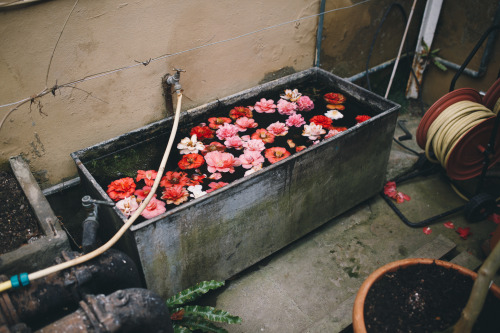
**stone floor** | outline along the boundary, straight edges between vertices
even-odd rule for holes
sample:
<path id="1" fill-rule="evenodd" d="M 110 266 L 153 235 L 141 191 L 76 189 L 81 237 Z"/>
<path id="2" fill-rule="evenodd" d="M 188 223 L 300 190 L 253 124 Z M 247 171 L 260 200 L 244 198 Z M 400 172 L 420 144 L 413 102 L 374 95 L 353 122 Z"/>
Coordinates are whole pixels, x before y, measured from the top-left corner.
<path id="1" fill-rule="evenodd" d="M 243 324 L 223 326 L 230 332 L 332 332 L 349 331 L 352 307 L 357 290 L 368 275 L 378 267 L 392 261 L 408 257 L 423 256 L 435 258 L 455 259 L 467 266 L 478 266 L 484 257 L 480 247 L 483 242 L 496 227 L 495 223 L 486 220 L 472 224 L 466 221 L 462 212 L 447 217 L 431 225 L 432 234 L 426 235 L 421 228 L 407 227 L 391 209 L 381 196 L 375 196 L 287 247 L 236 276 L 226 283 L 225 287 L 207 295 L 201 302 L 227 311 L 242 318 Z M 421 177 L 398 185 L 397 189 L 409 195 L 411 200 L 398 206 L 411 222 L 416 222 L 460 206 L 465 203 L 452 189 L 448 180 L 442 175 L 435 174 L 425 177 Z M 415 155 L 393 143 L 388 170 L 388 180 L 400 174 L 412 166 L 417 159 Z M 451 220 L 456 227 L 471 227 L 472 234 L 466 241 L 455 231 L 446 228 L 443 223 Z M 406 125 L 414 137 L 420 118 L 406 113 L 399 118 L 407 120 Z M 403 142 L 416 151 L 421 152 L 414 139 Z M 394 137 L 404 134 L 398 127 Z"/>

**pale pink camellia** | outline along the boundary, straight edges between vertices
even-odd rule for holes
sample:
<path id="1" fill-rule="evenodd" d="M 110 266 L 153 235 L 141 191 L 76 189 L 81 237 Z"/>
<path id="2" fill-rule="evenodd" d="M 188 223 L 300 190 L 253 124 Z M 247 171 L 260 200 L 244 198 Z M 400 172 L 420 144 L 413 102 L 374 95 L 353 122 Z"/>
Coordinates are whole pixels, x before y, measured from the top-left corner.
<path id="1" fill-rule="evenodd" d="M 206 191 L 208 193 L 209 193 L 214 191 L 227 185 L 228 185 L 228 183 L 222 182 L 213 182 L 207 185 L 211 188 Z"/>
<path id="2" fill-rule="evenodd" d="M 251 139 L 243 143 L 243 148 L 244 146 L 245 151 L 255 151 L 260 152 L 264 150 L 265 148 L 265 144 L 262 140 L 258 139 Z"/>
<path id="3" fill-rule="evenodd" d="M 136 192 L 135 190 L 134 194 L 139 202 L 145 199 L 149 194 L 151 190 L 151 187 L 149 186 L 145 186 L 141 189 L 136 189 Z"/>
<path id="4" fill-rule="evenodd" d="M 243 132 L 250 128 L 254 128 L 258 126 L 258 122 L 257 124 L 254 119 L 246 117 L 241 117 L 236 120 L 235 125 L 238 127 L 239 131 Z"/>
<path id="5" fill-rule="evenodd" d="M 136 196 L 130 196 L 121 200 L 116 203 L 116 207 L 127 217 L 128 217 L 135 211 L 136 211 L 139 206 L 135 197 Z"/>
<path id="6" fill-rule="evenodd" d="M 308 136 L 310 140 L 317 140 L 321 135 L 326 133 L 326 132 L 321 125 L 317 125 L 313 123 L 310 123 L 310 125 L 304 125 L 304 129 L 302 135 L 304 136 Z"/>
<path id="7" fill-rule="evenodd" d="M 273 134 L 269 132 L 265 129 L 261 128 L 261 129 L 256 130 L 256 132 L 251 135 L 251 139 L 259 139 L 265 143 L 273 143 L 275 138 L 274 134 Z"/>
<path id="8" fill-rule="evenodd" d="M 150 219 L 164 213 L 166 211 L 165 202 L 164 202 L 153 197 L 148 204 L 141 214 L 144 218 L 149 219 Z"/>
<path id="9" fill-rule="evenodd" d="M 277 108 L 279 113 L 283 115 L 292 115 L 296 113 L 297 108 L 297 104 L 293 102 L 290 102 L 284 99 L 280 99 L 277 104 Z"/>
<path id="10" fill-rule="evenodd" d="M 254 107 L 254 110 L 259 113 L 274 113 L 276 109 L 277 106 L 274 104 L 274 100 L 271 99 L 267 100 L 264 98 L 262 98 L 258 103 L 257 101 Z"/>
<path id="11" fill-rule="evenodd" d="M 254 151 L 246 150 L 243 154 L 239 156 L 239 159 L 243 168 L 248 169 L 252 168 L 252 167 L 261 165 L 263 164 L 265 160 L 261 153 L 258 151 Z"/>
<path id="12" fill-rule="evenodd" d="M 302 94 L 298 92 L 298 89 L 290 90 L 292 89 L 286 89 L 284 95 L 280 95 L 281 98 L 287 100 L 289 100 L 293 102 L 297 101 L 301 96 Z"/>
<path id="13" fill-rule="evenodd" d="M 331 130 L 325 135 L 324 139 L 327 139 L 332 137 L 342 132 L 339 131 L 334 129 L 332 130 Z"/>
<path id="14" fill-rule="evenodd" d="M 209 179 L 218 180 L 222 178 L 222 174 L 217 172 L 212 174 L 209 177 Z"/>
<path id="15" fill-rule="evenodd" d="M 288 128 L 285 123 L 282 123 L 278 121 L 278 122 L 273 123 L 266 128 L 270 133 L 276 136 L 285 136 L 287 133 L 288 135 Z"/>
<path id="16" fill-rule="evenodd" d="M 166 190 L 162 192 L 162 197 L 160 198 L 166 200 L 167 204 L 172 204 L 179 205 L 184 202 L 188 200 L 189 194 L 188 192 L 183 186 L 179 185 L 175 185 L 164 189 Z"/>
<path id="17" fill-rule="evenodd" d="M 301 96 L 297 101 L 298 110 L 301 111 L 310 111 L 314 108 L 314 104 L 312 100 L 307 96 Z"/>
<path id="18" fill-rule="evenodd" d="M 205 154 L 205 160 L 207 164 L 207 170 L 212 173 L 217 172 L 227 172 L 234 173 L 234 166 L 240 166 L 241 162 L 230 153 L 223 153 L 216 151 Z"/>
<path id="19" fill-rule="evenodd" d="M 233 136 L 228 138 L 227 138 L 224 143 L 227 148 L 233 148 L 237 150 L 241 150 L 243 147 L 243 143 L 242 139 L 238 136 Z"/>
<path id="20" fill-rule="evenodd" d="M 143 179 L 146 185 L 148 186 L 152 186 L 157 175 L 157 172 L 154 170 L 150 170 L 146 171 L 142 170 L 138 170 L 137 173 L 136 182 L 138 182 Z"/>
<path id="21" fill-rule="evenodd" d="M 242 138 L 241 139 L 245 142 L 250 141 L 248 140 L 252 140 L 251 139 L 250 135 L 244 135 L 240 137 Z"/>
<path id="22" fill-rule="evenodd" d="M 293 114 L 295 115 L 291 115 L 286 121 L 286 125 L 290 127 L 294 126 L 296 127 L 300 127 L 306 123 L 302 115 L 298 114 Z"/>
<path id="23" fill-rule="evenodd" d="M 230 137 L 235 136 L 239 132 L 239 128 L 235 125 L 226 123 L 223 124 L 216 132 L 217 137 L 221 140 L 224 140 Z"/>

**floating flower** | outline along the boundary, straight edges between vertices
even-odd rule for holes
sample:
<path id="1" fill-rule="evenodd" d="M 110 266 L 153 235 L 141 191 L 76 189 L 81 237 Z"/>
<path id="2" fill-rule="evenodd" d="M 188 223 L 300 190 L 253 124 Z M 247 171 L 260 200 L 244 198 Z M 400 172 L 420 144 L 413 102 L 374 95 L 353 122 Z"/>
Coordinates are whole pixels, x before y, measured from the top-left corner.
<path id="1" fill-rule="evenodd" d="M 314 140 L 318 139 L 321 135 L 326 133 L 326 132 L 321 125 L 317 125 L 313 123 L 309 124 L 311 125 L 304 125 L 304 129 L 302 135 L 304 136 L 308 136 L 310 140 Z"/>
<path id="2" fill-rule="evenodd" d="M 134 196 L 130 196 L 121 200 L 116 203 L 116 207 L 127 217 L 129 217 L 138 207 L 139 206 Z"/>
<path id="3" fill-rule="evenodd" d="M 123 199 L 132 195 L 136 189 L 136 185 L 131 177 L 126 177 L 114 181 L 108 185 L 107 193 L 112 200 L 117 201 Z"/>
<path id="4" fill-rule="evenodd" d="M 211 142 L 208 146 L 207 144 L 204 149 L 201 151 L 202 155 L 205 155 L 210 152 L 214 151 L 218 151 L 223 152 L 226 150 L 226 146 L 216 141 L 213 141 L 215 142 Z"/>
<path id="5" fill-rule="evenodd" d="M 209 193 L 212 192 L 225 186 L 229 184 L 228 183 L 222 182 L 213 182 L 207 185 L 211 188 L 205 192 Z"/>
<path id="6" fill-rule="evenodd" d="M 182 158 L 178 163 L 179 168 L 183 170 L 188 169 L 195 169 L 199 167 L 204 164 L 204 161 L 203 156 L 195 153 L 191 154 L 182 155 L 184 156 Z"/>
<path id="7" fill-rule="evenodd" d="M 449 221 L 445 223 L 442 224 L 447 228 L 450 229 L 454 229 L 455 227 L 453 223 L 454 222 Z"/>
<path id="8" fill-rule="evenodd" d="M 307 147 L 303 145 L 301 146 L 297 146 L 296 148 L 296 152 L 299 152 L 307 148 Z"/>
<path id="9" fill-rule="evenodd" d="M 290 152 L 288 152 L 285 148 L 281 147 L 273 147 L 265 150 L 265 156 L 268 160 L 272 164 L 277 162 L 289 156 L 290 156 Z"/>
<path id="10" fill-rule="evenodd" d="M 134 194 L 139 202 L 145 199 L 149 194 L 151 190 L 151 187 L 149 186 L 145 186 L 141 189 L 139 189 L 134 192 Z"/>
<path id="11" fill-rule="evenodd" d="M 222 174 L 217 172 L 212 174 L 209 177 L 209 178 L 214 180 L 218 180 L 222 178 Z"/>
<path id="12" fill-rule="evenodd" d="M 241 139 L 245 142 L 249 141 L 250 139 L 251 141 L 250 135 L 245 135 L 241 136 Z"/>
<path id="13" fill-rule="evenodd" d="M 284 99 L 280 99 L 277 104 L 277 108 L 279 113 L 283 115 L 292 115 L 296 113 L 297 108 L 297 104 L 293 102 L 290 102 Z"/>
<path id="14" fill-rule="evenodd" d="M 237 135 L 239 131 L 239 129 L 236 125 L 225 123 L 223 126 L 219 127 L 219 128 L 216 132 L 217 137 L 221 140 L 224 140 L 230 137 Z"/>
<path id="15" fill-rule="evenodd" d="M 188 200 L 189 194 L 187 190 L 183 187 L 179 185 L 175 185 L 164 189 L 166 190 L 162 192 L 162 196 L 161 199 L 165 199 L 168 205 L 169 204 L 173 204 L 178 205 Z"/>
<path id="16" fill-rule="evenodd" d="M 346 99 L 345 96 L 339 93 L 328 93 L 324 95 L 324 97 L 325 101 L 330 104 L 340 104 L 344 103 Z"/>
<path id="17" fill-rule="evenodd" d="M 278 121 L 278 122 L 273 123 L 267 127 L 267 131 L 272 134 L 276 136 L 283 136 L 287 134 L 288 132 L 288 128 L 285 123 L 282 123 Z"/>
<path id="18" fill-rule="evenodd" d="M 190 186 L 186 189 L 190 192 L 191 192 L 190 197 L 197 198 L 198 198 L 207 194 L 207 192 L 203 191 L 201 185 L 193 185 L 195 186 Z"/>
<path id="19" fill-rule="evenodd" d="M 456 231 L 460 236 L 460 237 L 465 240 L 469 237 L 468 236 L 472 235 L 471 230 L 470 232 L 470 227 L 462 228 L 463 227 L 458 227 L 456 230 Z"/>
<path id="20" fill-rule="evenodd" d="M 276 111 L 276 107 L 278 107 L 274 104 L 274 100 L 271 99 L 267 100 L 264 98 L 263 97 L 260 101 L 255 103 L 254 110 L 259 113 L 273 113 Z"/>
<path id="21" fill-rule="evenodd" d="M 258 125 L 253 118 L 243 117 L 236 119 L 235 125 L 238 127 L 239 131 L 243 132 L 250 128 L 254 128 L 258 126 Z"/>
<path id="22" fill-rule="evenodd" d="M 288 89 L 286 89 L 284 95 L 280 95 L 281 98 L 285 100 L 291 100 L 289 101 L 293 102 L 297 101 L 300 98 L 302 94 L 297 91 L 299 90 L 295 89 L 294 90 Z"/>
<path id="23" fill-rule="evenodd" d="M 229 111 L 229 115 L 231 119 L 235 120 L 241 117 L 243 117 L 252 118 L 253 116 L 252 112 L 249 107 L 238 106 Z"/>
<path id="24" fill-rule="evenodd" d="M 337 120 L 343 118 L 343 114 L 337 110 L 328 110 L 324 115 L 329 118 L 333 120 Z"/>
<path id="25" fill-rule="evenodd" d="M 203 183 L 203 178 L 204 180 L 207 176 L 203 174 L 193 174 L 189 182 L 190 185 L 198 185 L 202 183 Z"/>
<path id="26" fill-rule="evenodd" d="M 318 115 L 313 117 L 310 119 L 310 122 L 321 126 L 325 129 L 329 129 L 332 123 L 332 119 L 322 115 Z"/>
<path id="27" fill-rule="evenodd" d="M 432 231 L 430 227 L 424 227 L 423 230 L 424 234 L 428 235 L 432 233 Z"/>
<path id="28" fill-rule="evenodd" d="M 144 218 L 149 219 L 150 219 L 159 215 L 163 214 L 166 210 L 165 206 L 165 202 L 164 202 L 153 197 L 148 204 L 141 214 Z"/>
<path id="29" fill-rule="evenodd" d="M 259 151 L 254 151 L 246 150 L 243 154 L 239 156 L 239 159 L 241 163 L 241 166 L 246 169 L 249 169 L 255 166 L 262 165 L 262 162 L 263 164 L 265 160 L 264 158 Z"/>
<path id="30" fill-rule="evenodd" d="M 226 123 L 230 123 L 233 121 L 229 118 L 225 117 L 212 117 L 208 119 L 209 123 L 209 127 L 213 129 L 217 129 L 222 126 Z"/>
<path id="31" fill-rule="evenodd" d="M 327 139 L 332 137 L 342 132 L 332 129 L 334 130 L 330 130 L 325 136 L 324 139 Z"/>
<path id="32" fill-rule="evenodd" d="M 327 109 L 334 110 L 338 110 L 340 111 L 345 110 L 345 106 L 341 104 L 328 104 L 326 105 Z"/>
<path id="33" fill-rule="evenodd" d="M 137 173 L 136 182 L 138 182 L 143 179 L 146 185 L 148 186 L 152 186 L 157 175 L 157 172 L 154 170 L 150 170 L 146 171 L 142 170 L 138 170 Z"/>
<path id="34" fill-rule="evenodd" d="M 372 117 L 365 115 L 359 115 L 355 117 L 355 119 L 358 124 L 370 119 Z"/>
<path id="35" fill-rule="evenodd" d="M 275 136 L 271 133 L 269 132 L 265 129 L 258 129 L 255 133 L 251 135 L 251 139 L 258 139 L 264 142 L 265 143 L 273 143 L 274 141 Z"/>
<path id="36" fill-rule="evenodd" d="M 212 173 L 217 172 L 227 172 L 234 173 L 234 166 L 240 166 L 241 162 L 237 159 L 230 153 L 223 153 L 216 151 L 205 154 L 205 159 L 208 166 L 208 171 Z"/>
<path id="37" fill-rule="evenodd" d="M 289 116 L 289 117 L 286 121 L 286 125 L 290 127 L 294 126 L 296 127 L 300 127 L 306 123 L 302 115 L 298 114 L 296 114 Z"/>
<path id="38" fill-rule="evenodd" d="M 204 146 L 202 142 L 197 140 L 197 135 L 195 134 L 189 138 L 187 137 L 181 140 L 179 144 L 177 146 L 178 149 L 180 149 L 180 154 L 196 154 L 200 151 L 204 149 Z"/>
<path id="39" fill-rule="evenodd" d="M 162 178 L 159 185 L 166 188 L 171 187 L 176 185 L 185 186 L 191 183 L 191 181 L 188 176 L 187 173 L 183 172 L 178 172 L 168 171 Z"/>
<path id="40" fill-rule="evenodd" d="M 265 143 L 260 139 L 251 139 L 243 143 L 243 148 L 244 146 L 245 151 L 256 151 L 260 152 L 264 150 L 265 148 Z"/>
<path id="41" fill-rule="evenodd" d="M 310 111 L 314 108 L 314 104 L 312 100 L 307 96 L 301 96 L 297 101 L 298 110 L 301 111 Z"/>
<path id="42" fill-rule="evenodd" d="M 191 136 L 196 135 L 198 140 L 211 139 L 214 137 L 214 134 L 210 127 L 206 126 L 196 126 L 194 127 L 193 127 L 190 133 Z"/>
<path id="43" fill-rule="evenodd" d="M 333 126 L 332 128 L 331 126 L 331 129 L 336 130 L 340 132 L 347 130 L 347 127 L 337 127 Z"/>
<path id="44" fill-rule="evenodd" d="M 295 148 L 296 144 L 292 141 L 294 140 L 289 139 L 288 138 L 287 143 L 290 148 Z"/>
<path id="45" fill-rule="evenodd" d="M 227 138 L 224 143 L 227 148 L 233 148 L 238 150 L 242 149 L 243 142 L 241 138 L 238 136 L 234 136 Z"/>
<path id="46" fill-rule="evenodd" d="M 262 165 L 263 164 L 259 165 L 253 167 L 245 172 L 244 176 L 247 176 L 256 172 L 257 171 L 262 169 Z"/>

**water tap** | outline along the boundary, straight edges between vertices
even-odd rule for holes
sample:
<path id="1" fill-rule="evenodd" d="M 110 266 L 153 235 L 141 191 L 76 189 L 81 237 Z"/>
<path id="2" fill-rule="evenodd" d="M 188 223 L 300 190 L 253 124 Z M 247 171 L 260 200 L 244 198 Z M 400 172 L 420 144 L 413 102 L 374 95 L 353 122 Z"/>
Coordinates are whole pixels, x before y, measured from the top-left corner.
<path id="1" fill-rule="evenodd" d="M 114 206 L 114 203 L 109 202 L 105 201 L 92 199 L 90 196 L 87 195 L 81 198 L 82 204 L 87 213 L 87 216 L 82 224 L 83 231 L 82 238 L 82 248 L 85 254 L 93 250 L 97 247 L 96 243 L 97 233 L 99 226 L 97 210 L 99 205 Z"/>
<path id="2" fill-rule="evenodd" d="M 180 78 L 180 74 L 181 72 L 185 72 L 186 71 L 182 69 L 178 69 L 174 68 L 173 70 L 174 70 L 177 72 L 173 75 L 169 75 L 166 80 L 166 83 L 174 87 L 174 90 L 178 93 L 180 93 L 182 88 L 180 82 L 179 84 Z"/>

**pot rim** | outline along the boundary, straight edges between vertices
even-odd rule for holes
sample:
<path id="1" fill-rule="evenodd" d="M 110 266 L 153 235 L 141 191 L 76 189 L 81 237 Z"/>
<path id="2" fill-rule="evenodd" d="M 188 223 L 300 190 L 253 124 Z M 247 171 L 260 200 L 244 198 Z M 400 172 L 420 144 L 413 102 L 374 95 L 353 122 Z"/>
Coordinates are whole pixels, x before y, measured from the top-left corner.
<path id="1" fill-rule="evenodd" d="M 378 268 L 367 277 L 357 292 L 354 304 L 352 317 L 353 323 L 353 330 L 357 333 L 367 333 L 364 318 L 364 307 L 366 296 L 372 285 L 388 272 L 393 272 L 401 268 L 419 264 L 436 264 L 443 267 L 456 270 L 462 274 L 471 277 L 474 281 L 477 277 L 477 273 L 462 266 L 449 262 L 437 259 L 425 258 L 409 258 L 391 262 Z M 500 287 L 494 284 L 491 284 L 490 289 L 496 297 L 500 298 Z"/>

